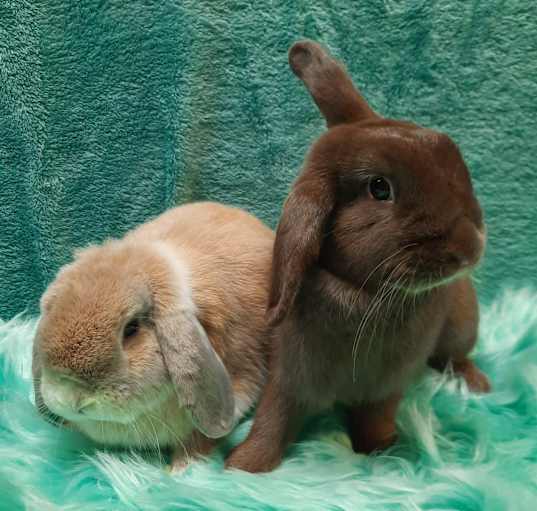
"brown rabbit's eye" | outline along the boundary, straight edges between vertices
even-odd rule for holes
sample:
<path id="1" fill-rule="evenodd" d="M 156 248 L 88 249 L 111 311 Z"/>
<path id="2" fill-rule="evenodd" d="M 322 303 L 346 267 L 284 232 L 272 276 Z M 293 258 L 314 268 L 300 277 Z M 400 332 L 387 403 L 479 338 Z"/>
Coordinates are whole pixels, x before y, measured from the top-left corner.
<path id="1" fill-rule="evenodd" d="M 381 177 L 372 177 L 369 182 L 369 192 L 373 198 L 380 201 L 384 201 L 391 200 L 393 197 L 391 186 L 389 182 L 385 178 Z"/>
<path id="2" fill-rule="evenodd" d="M 124 339 L 128 339 L 133 337 L 138 333 L 140 325 L 139 326 L 139 321 L 138 319 L 134 319 L 130 321 L 129 321 L 125 327 L 124 330 Z"/>

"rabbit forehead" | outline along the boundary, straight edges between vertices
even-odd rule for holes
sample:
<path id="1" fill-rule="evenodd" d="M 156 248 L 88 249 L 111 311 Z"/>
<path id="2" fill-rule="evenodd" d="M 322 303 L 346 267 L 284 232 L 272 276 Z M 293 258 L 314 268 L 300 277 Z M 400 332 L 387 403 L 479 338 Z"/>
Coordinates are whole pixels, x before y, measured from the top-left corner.
<path id="1" fill-rule="evenodd" d="M 107 304 L 102 303 L 97 306 L 90 303 L 83 306 L 76 306 L 81 304 L 77 304 L 66 309 L 64 313 L 48 314 L 42 317 L 36 340 L 38 344 L 42 362 L 45 366 L 60 370 L 67 370 L 86 380 L 100 377 L 111 369 L 118 357 L 117 335 L 112 334 L 116 329 L 117 319 L 111 315 L 102 313 Z M 61 308 L 61 303 L 56 306 Z"/>
<path id="2" fill-rule="evenodd" d="M 468 169 L 456 144 L 445 134 L 404 122 L 382 120 L 376 122 L 337 126 L 322 136 L 312 150 L 309 161 L 314 160 L 314 168 L 332 167 L 341 179 L 352 178 L 357 169 L 373 173 L 378 173 L 404 182 L 411 183 L 413 187 L 426 193 L 448 186 L 452 192 L 441 194 L 446 198 L 465 195 L 465 200 L 471 200 L 473 192 Z"/>
<path id="3" fill-rule="evenodd" d="M 455 143 L 446 134 L 439 132 L 410 123 L 386 120 L 379 120 L 338 126 L 333 128 L 323 135 L 315 145 L 312 152 L 314 156 L 327 158 L 340 166 L 342 170 L 354 168 L 363 164 L 379 167 L 401 169 L 401 167 L 414 168 L 426 167 L 429 171 L 438 167 L 455 166 L 465 168 L 463 159 Z"/>
<path id="4" fill-rule="evenodd" d="M 126 246 L 112 247 L 106 246 L 92 249 L 81 253 L 78 260 L 63 271 L 51 285 L 51 306 L 43 312 L 38 336 L 40 348 L 49 364 L 84 374 L 96 375 L 107 371 L 117 361 L 121 349 L 119 341 L 122 327 L 133 315 L 149 313 L 153 303 L 154 287 L 160 286 L 160 300 L 166 301 L 169 294 L 165 288 L 169 279 L 168 265 L 153 254 L 136 247 Z"/>
<path id="5" fill-rule="evenodd" d="M 94 329 L 100 324 L 105 329 L 120 322 L 135 309 L 146 307 L 151 299 L 151 291 L 147 274 L 152 270 L 159 272 L 157 261 L 143 253 L 129 249 L 110 251 L 106 246 L 101 249 L 92 248 L 88 254 L 82 253 L 76 261 L 60 272 L 57 278 L 49 287 L 52 295 L 49 316 L 57 321 L 61 319 L 74 325 L 88 326 L 95 322 Z"/>

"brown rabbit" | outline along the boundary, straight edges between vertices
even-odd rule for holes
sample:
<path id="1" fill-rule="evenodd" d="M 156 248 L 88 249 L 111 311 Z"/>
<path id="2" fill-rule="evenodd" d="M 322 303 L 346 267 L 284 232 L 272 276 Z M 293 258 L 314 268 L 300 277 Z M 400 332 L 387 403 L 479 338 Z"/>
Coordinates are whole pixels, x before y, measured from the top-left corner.
<path id="1" fill-rule="evenodd" d="M 70 425 L 98 442 L 114 446 L 175 449 L 174 466 L 182 466 L 191 455 L 208 453 L 214 443 L 212 439 L 225 435 L 256 401 L 265 380 L 267 344 L 265 317 L 274 235 L 271 230 L 246 212 L 216 204 L 198 203 L 175 208 L 135 230 L 124 238 L 80 251 L 74 262 L 63 268 L 42 298 L 42 314 L 34 345 L 34 368 L 36 403 L 42 411 L 67 421 Z"/>
<path id="2" fill-rule="evenodd" d="M 269 366 L 269 377 L 248 438 L 231 453 L 226 465 L 253 472 L 269 471 L 280 463 L 285 449 L 298 432 L 305 415 L 327 409 L 338 402 L 350 407 L 350 433 L 354 450 L 366 453 L 390 445 L 395 439 L 395 414 L 403 392 L 428 363 L 441 370 L 450 363 L 475 391 L 488 391 L 488 380 L 467 357 L 476 342 L 478 319 L 477 297 L 468 276 L 484 252 L 485 232 L 481 209 L 472 189 L 469 172 L 457 147 L 447 135 L 409 123 L 382 118 L 367 105 L 340 64 L 314 42 L 297 42 L 289 52 L 290 67 L 302 79 L 325 118 L 329 130 L 314 144 L 284 206 L 275 241 L 268 315 L 275 328 L 275 340 Z"/>

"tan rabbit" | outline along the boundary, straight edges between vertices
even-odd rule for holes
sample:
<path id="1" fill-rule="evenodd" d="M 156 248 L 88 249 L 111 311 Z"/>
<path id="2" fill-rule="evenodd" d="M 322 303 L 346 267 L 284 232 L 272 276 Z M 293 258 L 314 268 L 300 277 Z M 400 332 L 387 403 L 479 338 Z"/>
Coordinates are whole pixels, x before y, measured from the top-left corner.
<path id="1" fill-rule="evenodd" d="M 215 438 L 224 436 L 256 401 L 265 378 L 267 345 L 264 317 L 268 294 L 270 265 L 274 235 L 270 229 L 246 212 L 214 203 L 197 203 L 176 208 L 143 225 L 120 240 L 115 240 L 77 252 L 74 262 L 64 267 L 46 291 L 41 302 L 42 313 L 34 345 L 34 371 L 36 402 L 42 412 L 64 419 L 74 428 L 103 444 L 133 448 L 175 448 L 174 464 L 180 467 L 191 455 L 209 453 Z"/>

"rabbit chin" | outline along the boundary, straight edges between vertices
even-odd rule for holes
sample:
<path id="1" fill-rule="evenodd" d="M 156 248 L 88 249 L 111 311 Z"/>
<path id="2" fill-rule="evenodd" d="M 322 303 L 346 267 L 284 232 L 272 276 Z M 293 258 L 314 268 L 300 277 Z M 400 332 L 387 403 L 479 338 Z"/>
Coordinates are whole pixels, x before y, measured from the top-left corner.
<path id="1" fill-rule="evenodd" d="M 133 414 L 127 419 L 124 415 L 121 421 L 95 419 L 80 415 L 69 421 L 72 427 L 98 443 L 115 447 L 146 449 L 157 449 L 161 447 L 175 447 L 188 438 L 194 428 L 188 412 L 178 403 L 177 396 L 173 395 L 150 410 L 143 411 L 139 414 Z"/>
<path id="2" fill-rule="evenodd" d="M 177 445 L 193 431 L 193 425 L 188 413 L 180 404 L 170 386 L 163 385 L 157 395 L 148 396 L 144 403 L 152 403 L 149 407 L 126 402 L 119 410 L 118 407 L 93 397 L 82 396 L 70 385 L 56 385 L 48 383 L 45 377 L 41 384 L 41 391 L 45 405 L 55 414 L 67 420 L 70 427 L 82 433 L 97 443 L 111 446 L 133 448 L 153 448 Z M 78 403 L 79 412 L 71 403 Z"/>
<path id="3" fill-rule="evenodd" d="M 445 286 L 457 280 L 468 277 L 471 275 L 473 268 L 465 268 L 453 274 L 437 280 L 433 280 L 421 283 L 417 283 L 411 287 L 405 286 L 401 286 L 395 285 L 395 287 L 410 295 L 417 295 L 440 287 Z"/>

